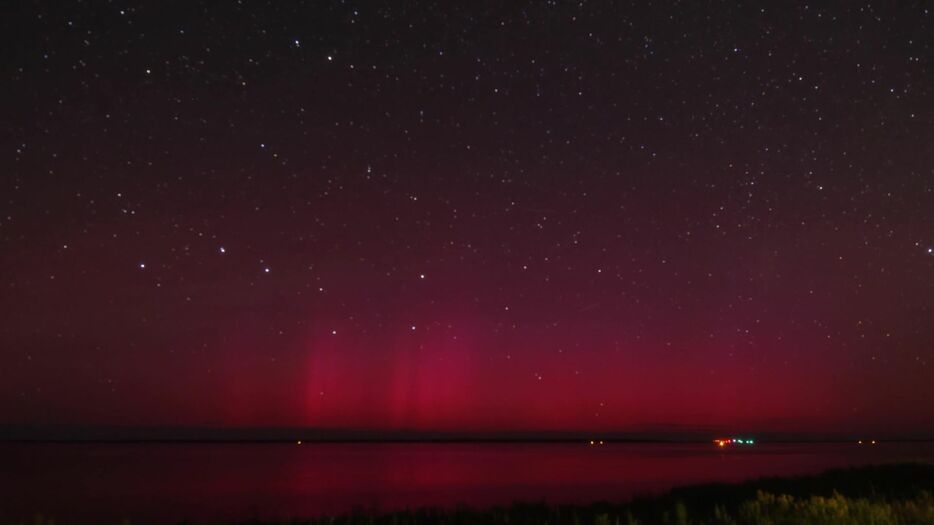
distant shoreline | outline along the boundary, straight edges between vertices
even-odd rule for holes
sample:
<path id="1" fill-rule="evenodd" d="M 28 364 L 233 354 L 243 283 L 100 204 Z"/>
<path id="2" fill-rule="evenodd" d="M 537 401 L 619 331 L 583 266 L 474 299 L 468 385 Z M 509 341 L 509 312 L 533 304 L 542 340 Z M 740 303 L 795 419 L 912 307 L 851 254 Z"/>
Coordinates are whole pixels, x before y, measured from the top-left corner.
<path id="1" fill-rule="evenodd" d="M 457 438 L 437 438 L 387 439 L 371 438 L 337 439 L 202 439 L 177 438 L 101 439 L 95 438 L 87 439 L 77 438 L 69 439 L 61 438 L 7 439 L 0 437 L 0 444 L 289 444 L 294 445 L 300 440 L 302 445 L 325 444 L 575 444 L 588 445 L 589 439 L 553 439 Z M 708 444 L 714 446 L 711 440 L 645 439 L 602 439 L 604 445 L 617 444 Z M 826 439 L 760 440 L 754 446 L 780 444 L 843 444 L 860 445 L 856 440 Z M 928 438 L 903 438 L 899 439 L 878 440 L 876 445 L 906 443 L 932 443 L 934 439 Z M 863 443 L 868 447 L 873 445 Z"/>
<path id="2" fill-rule="evenodd" d="M 72 424 L 40 425 L 8 423 L 0 425 L 0 443 L 17 442 L 182 443 L 293 443 L 299 441 L 325 443 L 568 443 L 598 441 L 609 443 L 707 443 L 726 438 L 753 439 L 758 443 L 856 443 L 860 440 L 867 442 L 934 442 L 934 434 L 893 429 L 886 431 L 866 431 L 846 429 L 838 431 L 769 431 L 752 428 L 690 427 L 672 424 L 613 430 L 450 430 L 399 428 L 395 429 L 365 428 L 280 427 L 162 426 L 80 425 Z"/>

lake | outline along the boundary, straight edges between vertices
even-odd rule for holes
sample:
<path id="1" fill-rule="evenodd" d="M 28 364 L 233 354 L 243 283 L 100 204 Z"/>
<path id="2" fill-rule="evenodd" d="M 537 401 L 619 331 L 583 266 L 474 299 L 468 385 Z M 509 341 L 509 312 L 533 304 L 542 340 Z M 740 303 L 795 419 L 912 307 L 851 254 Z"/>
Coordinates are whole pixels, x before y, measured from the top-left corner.
<path id="1" fill-rule="evenodd" d="M 134 524 L 174 523 L 187 518 L 201 523 L 253 517 L 265 518 L 332 514 L 358 508 L 386 510 L 423 506 L 488 506 L 521 500 L 560 503 L 628 499 L 641 494 L 658 493 L 674 486 L 710 481 L 734 481 L 769 475 L 811 473 L 842 466 L 909 461 L 934 462 L 934 443 L 826 444 L 762 444 L 719 448 L 712 444 L 608 444 L 601 446 L 572 443 L 451 443 L 303 444 L 0 444 L 0 518 L 1 522 L 29 520 L 38 512 L 61 523 L 118 521 L 129 517 Z"/>

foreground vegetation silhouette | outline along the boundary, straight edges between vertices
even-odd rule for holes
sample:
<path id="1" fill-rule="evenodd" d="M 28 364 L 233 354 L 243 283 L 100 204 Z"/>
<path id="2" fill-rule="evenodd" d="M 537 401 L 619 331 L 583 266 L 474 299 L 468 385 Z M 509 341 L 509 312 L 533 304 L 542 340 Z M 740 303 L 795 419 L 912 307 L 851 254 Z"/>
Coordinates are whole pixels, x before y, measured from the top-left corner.
<path id="1" fill-rule="evenodd" d="M 482 510 L 463 508 L 449 510 L 428 508 L 387 513 L 376 513 L 360 510 L 340 516 L 266 521 L 253 519 L 231 523 L 242 525 L 459 525 L 483 524 L 512 525 L 745 525 L 895 525 L 934 524 L 934 464 L 899 464 L 831 470 L 818 475 L 782 478 L 764 478 L 736 484 L 709 484 L 678 488 L 660 496 L 643 497 L 624 503 L 599 502 L 586 505 L 556 505 L 544 503 L 516 503 L 507 507 L 496 507 Z M 37 518 L 36 525 L 56 523 Z"/>

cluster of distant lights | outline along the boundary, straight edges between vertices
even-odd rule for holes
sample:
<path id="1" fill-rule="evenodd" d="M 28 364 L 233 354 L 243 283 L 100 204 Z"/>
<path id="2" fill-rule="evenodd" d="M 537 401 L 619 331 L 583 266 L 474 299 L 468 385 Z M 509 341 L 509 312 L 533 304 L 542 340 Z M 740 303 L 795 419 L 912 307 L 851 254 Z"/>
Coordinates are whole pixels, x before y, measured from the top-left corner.
<path id="1" fill-rule="evenodd" d="M 728 438 L 724 439 L 716 439 L 712 441 L 720 447 L 724 447 L 727 445 L 737 444 L 748 445 L 754 445 L 755 443 L 754 439 L 734 438 Z"/>
<path id="2" fill-rule="evenodd" d="M 727 439 L 716 439 L 712 441 L 720 447 L 724 447 L 729 444 L 755 445 L 755 441 L 753 439 L 731 438 Z M 589 440 L 589 446 L 601 446 L 606 443 L 602 440 Z M 860 439 L 857 443 L 861 445 L 867 443 L 873 445 L 877 444 L 876 440 L 865 441 Z M 299 440 L 295 442 L 298 446 L 303 444 L 303 440 Z"/>

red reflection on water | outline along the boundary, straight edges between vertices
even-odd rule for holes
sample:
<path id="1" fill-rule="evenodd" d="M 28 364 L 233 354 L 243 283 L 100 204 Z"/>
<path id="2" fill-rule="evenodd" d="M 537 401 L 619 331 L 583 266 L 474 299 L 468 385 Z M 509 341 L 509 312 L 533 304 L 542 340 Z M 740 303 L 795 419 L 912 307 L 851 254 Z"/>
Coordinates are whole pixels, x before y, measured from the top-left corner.
<path id="1" fill-rule="evenodd" d="M 187 518 L 203 521 L 256 517 L 309 516 L 342 512 L 358 507 L 385 510 L 423 506 L 486 506 L 516 501 L 583 502 L 626 499 L 638 494 L 657 492 L 678 485 L 709 481 L 732 481 L 765 475 L 782 475 L 813 472 L 836 466 L 910 460 L 934 461 L 934 444 L 889 444 L 866 447 L 850 444 L 767 445 L 723 449 L 711 444 L 611 444 L 593 447 L 585 444 L 292 444 L 78 445 L 0 445 L 0 457 L 4 466 L 0 476 L 0 519 L 17 521 L 41 513 L 63 521 L 131 518 L 135 522 L 175 522 Z"/>

